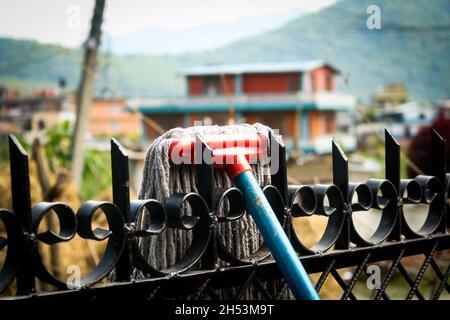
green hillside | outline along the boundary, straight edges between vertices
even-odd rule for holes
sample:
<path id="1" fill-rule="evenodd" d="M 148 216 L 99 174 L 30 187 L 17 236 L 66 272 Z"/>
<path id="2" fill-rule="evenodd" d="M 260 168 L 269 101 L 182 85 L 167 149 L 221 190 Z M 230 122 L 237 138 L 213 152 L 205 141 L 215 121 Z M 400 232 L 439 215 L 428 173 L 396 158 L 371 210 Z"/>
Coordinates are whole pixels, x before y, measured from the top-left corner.
<path id="1" fill-rule="evenodd" d="M 68 81 L 68 85 L 72 87 L 76 86 L 79 74 L 80 58 L 80 53 L 74 50 L 52 45 L 41 44 L 36 41 L 4 39 L 0 39 L 0 84 L 14 86 L 19 86 L 26 89 L 30 89 L 39 86 L 44 86 L 48 85 L 55 86 L 59 77 L 65 77 Z"/>
<path id="2" fill-rule="evenodd" d="M 317 13 L 292 21 L 279 30 L 233 44 L 219 51 L 220 59 L 227 60 L 235 58 L 240 54 L 239 58 L 246 61 L 283 60 L 322 58 L 339 67 L 344 73 L 349 75 L 350 90 L 360 97 L 367 97 L 377 87 L 390 82 L 403 82 L 407 84 L 412 98 L 433 100 L 450 96 L 450 2 L 446 0 L 422 0 L 416 1 L 394 0 L 379 1 L 363 0 L 350 0 L 340 2 Z M 369 4 L 379 4 L 381 11 L 382 30 L 369 30 L 366 26 L 366 9 Z"/>
<path id="3" fill-rule="evenodd" d="M 164 55 L 154 56 L 142 55 L 116 56 L 104 55 L 100 58 L 98 90 L 105 87 L 128 97 L 137 96 L 153 97 L 180 94 L 184 90 L 182 81 L 175 73 L 181 68 L 204 63 L 266 61 L 286 61 L 312 59 L 324 59 L 337 66 L 349 80 L 348 86 L 341 84 L 341 90 L 350 91 L 362 100 L 368 100 L 374 90 L 386 83 L 402 82 L 407 85 L 412 99 L 427 100 L 449 98 L 450 82 L 450 2 L 446 0 L 345 0 L 316 13 L 304 16 L 290 22 L 278 30 L 241 40 L 209 53 L 202 52 L 177 55 Z M 60 76 L 67 78 L 69 86 L 74 88 L 78 80 L 81 57 L 80 52 L 51 45 L 43 45 L 36 42 L 0 39 L 0 84 L 19 85 L 29 89 L 37 85 L 54 84 Z M 382 30 L 369 30 L 366 26 L 368 4 L 378 4 L 381 9 Z"/>

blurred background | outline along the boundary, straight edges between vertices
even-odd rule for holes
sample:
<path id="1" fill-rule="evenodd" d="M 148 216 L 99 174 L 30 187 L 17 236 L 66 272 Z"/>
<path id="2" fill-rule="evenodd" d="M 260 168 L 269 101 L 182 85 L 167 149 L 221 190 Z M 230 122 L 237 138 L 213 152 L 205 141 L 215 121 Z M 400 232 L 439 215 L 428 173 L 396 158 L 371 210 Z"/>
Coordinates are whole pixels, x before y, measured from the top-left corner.
<path id="1" fill-rule="evenodd" d="M 31 155 L 31 182 L 33 202 L 62 200 L 75 208 L 88 199 L 111 200 L 110 137 L 116 137 L 130 153 L 132 198 L 139 192 L 145 152 L 153 139 L 171 128 L 203 124 L 262 123 L 278 130 L 286 143 L 288 154 L 288 176 L 290 184 L 311 184 L 332 182 L 331 139 L 336 138 L 348 156 L 351 181 L 365 181 L 371 177 L 384 177 L 384 128 L 388 129 L 402 146 L 402 178 L 430 173 L 429 128 L 434 128 L 450 142 L 450 2 L 446 0 L 327 0 L 309 1 L 291 0 L 205 1 L 80 0 L 42 1 L 0 0 L 0 169 L 5 173 L 0 178 L 0 208 L 11 208 L 7 135 L 15 134 Z M 375 229 L 380 213 L 369 213 L 357 219 L 361 233 L 369 236 Z M 307 224 L 306 241 L 312 244 L 319 239 L 326 222 L 314 221 Z M 86 252 L 78 251 L 88 265 L 98 262 L 102 247 L 88 244 Z M 419 228 L 425 217 L 423 208 L 415 206 L 407 215 Z M 49 263 L 56 272 L 69 262 L 59 261 L 48 247 Z M 420 260 L 410 265 L 420 267 Z"/>

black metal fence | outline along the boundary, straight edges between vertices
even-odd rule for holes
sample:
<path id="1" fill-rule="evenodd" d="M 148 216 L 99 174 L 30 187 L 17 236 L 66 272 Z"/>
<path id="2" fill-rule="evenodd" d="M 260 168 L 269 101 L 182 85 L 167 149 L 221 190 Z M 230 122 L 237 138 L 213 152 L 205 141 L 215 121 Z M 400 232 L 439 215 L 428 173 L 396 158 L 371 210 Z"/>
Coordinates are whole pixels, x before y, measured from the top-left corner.
<path id="1" fill-rule="evenodd" d="M 232 223 L 246 214 L 242 194 L 236 189 L 214 190 L 212 182 L 212 168 L 205 164 L 197 164 L 198 193 L 174 194 L 163 205 L 155 200 L 130 200 L 129 189 L 128 157 L 115 139 L 111 141 L 113 189 L 113 202 L 87 201 L 75 213 L 67 204 L 42 202 L 31 206 L 28 155 L 12 135 L 9 140 L 13 212 L 0 209 L 0 218 L 6 230 L 6 237 L 0 237 L 0 249 L 7 253 L 0 274 L 0 293 L 6 290 L 15 279 L 17 294 L 3 299 L 94 299 L 103 300 L 116 295 L 135 300 L 170 299 L 220 299 L 220 290 L 234 287 L 233 298 L 240 299 L 250 286 L 263 299 L 279 299 L 289 290 L 269 252 L 263 245 L 249 257 L 236 257 L 218 236 L 218 223 Z M 414 179 L 400 179 L 400 146 L 386 130 L 385 152 L 386 179 L 370 179 L 364 183 L 350 183 L 348 176 L 348 161 L 338 144 L 333 141 L 333 185 L 287 185 L 285 147 L 278 142 L 280 170 L 271 177 L 272 185 L 263 188 L 308 273 L 321 273 L 315 286 L 319 293 L 327 278 L 334 278 L 341 288 L 341 299 L 357 299 L 358 279 L 370 276 L 367 266 L 384 260 L 385 273 L 371 297 L 377 299 L 390 299 L 387 289 L 395 277 L 402 277 L 409 287 L 406 299 L 439 299 L 443 290 L 449 291 L 450 262 L 445 256 L 450 246 L 450 236 L 447 231 L 448 220 L 448 197 L 450 175 L 446 174 L 445 141 L 433 130 L 430 149 L 435 171 L 432 176 L 419 175 Z M 38 247 L 39 242 L 50 245 L 71 240 L 76 233 L 82 238 L 107 242 L 104 253 L 96 267 L 79 279 L 79 286 L 69 289 L 66 283 L 47 270 Z M 142 256 L 137 243 L 140 237 L 157 237 L 166 227 L 192 231 L 193 239 L 183 258 L 167 270 L 158 270 Z M 306 247 L 293 229 L 292 217 L 324 215 L 329 219 L 323 235 L 314 247 Z M 379 210 L 381 219 L 373 235 L 367 238 L 359 233 L 353 218 L 353 213 L 370 209 Z M 404 213 L 404 204 L 427 204 L 429 213 L 420 229 L 410 227 Z M 39 225 L 51 210 L 58 216 L 59 229 L 40 232 Z M 412 274 L 403 261 L 406 256 L 424 256 L 417 271 Z M 419 287 L 428 268 L 433 271 L 434 285 L 426 294 Z M 92 228 L 93 215 L 102 210 L 110 229 Z M 136 219 L 143 214 L 150 216 L 150 222 L 146 230 L 137 229 Z M 57 289 L 45 292 L 36 292 L 36 278 Z M 349 267 L 351 277 L 343 278 L 337 270 Z M 194 217 L 185 217 L 183 207 L 188 202 Z M 134 279 L 134 268 L 146 275 L 145 279 Z M 222 201 L 228 201 L 227 212 L 218 213 Z M 279 279 L 279 285 L 270 287 L 266 283 Z M 115 274 L 115 281 L 106 280 L 113 269 Z"/>

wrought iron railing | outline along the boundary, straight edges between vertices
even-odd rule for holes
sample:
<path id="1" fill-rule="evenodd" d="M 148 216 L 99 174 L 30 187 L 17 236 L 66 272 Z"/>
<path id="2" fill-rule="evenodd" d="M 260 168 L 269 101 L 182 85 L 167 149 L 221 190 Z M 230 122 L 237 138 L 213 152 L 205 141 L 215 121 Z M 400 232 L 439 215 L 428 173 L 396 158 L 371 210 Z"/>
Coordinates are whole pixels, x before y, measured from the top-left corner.
<path id="1" fill-rule="evenodd" d="M 111 141 L 113 202 L 87 201 L 75 213 L 67 204 L 42 202 L 31 206 L 28 156 L 16 139 L 9 136 L 12 200 L 12 212 L 4 209 L 0 210 L 0 219 L 6 231 L 6 237 L 0 237 L 0 250 L 6 253 L 0 275 L 0 292 L 5 291 L 15 279 L 16 294 L 1 299 L 48 299 L 53 300 L 70 298 L 102 300 L 118 294 L 123 299 L 143 300 L 188 298 L 193 299 L 219 299 L 221 290 L 233 288 L 231 298 L 240 299 L 251 286 L 261 299 L 277 299 L 285 297 L 288 288 L 264 244 L 249 257 L 238 257 L 227 247 L 218 233 L 218 224 L 232 223 L 246 214 L 242 194 L 236 189 L 214 190 L 212 166 L 197 163 L 198 193 L 174 194 L 164 203 L 153 200 L 130 200 L 129 189 L 128 157 L 116 139 Z M 377 299 L 390 299 L 387 289 L 395 276 L 403 277 L 409 287 L 406 299 L 439 299 L 443 290 L 449 292 L 450 262 L 445 256 L 450 246 L 448 200 L 450 174 L 446 174 L 445 141 L 433 130 L 430 151 L 435 170 L 432 176 L 419 175 L 414 179 L 400 179 L 400 146 L 386 130 L 386 179 L 370 179 L 364 183 L 349 183 L 347 157 L 333 140 L 333 185 L 288 185 L 283 144 L 271 144 L 279 149 L 280 169 L 271 177 L 272 185 L 264 187 L 264 191 L 299 255 L 308 273 L 321 273 L 315 285 L 319 292 L 328 278 L 334 278 L 342 290 L 341 299 L 356 299 L 357 282 L 363 275 L 370 276 L 367 265 L 385 260 L 385 275 L 371 297 Z M 69 289 L 68 284 L 46 269 L 38 246 L 39 242 L 50 245 L 70 241 L 76 233 L 82 238 L 107 242 L 104 253 L 97 265 L 88 273 L 80 278 L 77 287 Z M 193 239 L 183 258 L 170 268 L 160 270 L 143 256 L 136 241 L 144 237 L 158 237 L 166 227 L 192 231 Z M 319 215 L 329 218 L 321 240 L 311 247 L 305 245 L 294 230 L 292 218 Z M 379 210 L 381 218 L 372 236 L 366 237 L 357 230 L 353 217 L 354 212 L 372 210 Z M 428 206 L 427 217 L 419 229 L 410 226 L 404 214 L 404 204 L 420 204 Z M 428 268 L 434 271 L 435 285 L 427 295 L 418 288 Z M 56 212 L 59 227 L 54 230 L 41 231 L 40 224 L 50 211 Z M 425 256 L 418 270 L 413 276 L 403 260 L 408 256 Z M 100 210 L 106 217 L 110 229 L 92 228 L 93 215 Z M 135 222 L 142 215 L 150 215 L 150 222 L 146 230 L 140 230 Z M 192 214 L 199 219 L 186 221 L 183 208 L 187 202 L 192 209 Z M 36 279 L 52 286 L 57 290 L 36 291 Z M 353 272 L 347 280 L 337 270 L 351 267 Z M 275 280 L 279 282 L 277 286 L 267 286 Z M 219 206 L 228 210 L 219 214 Z M 142 276 L 135 279 L 137 269 Z M 114 281 L 109 276 L 114 269 Z M 228 206 L 219 205 L 227 200 Z"/>

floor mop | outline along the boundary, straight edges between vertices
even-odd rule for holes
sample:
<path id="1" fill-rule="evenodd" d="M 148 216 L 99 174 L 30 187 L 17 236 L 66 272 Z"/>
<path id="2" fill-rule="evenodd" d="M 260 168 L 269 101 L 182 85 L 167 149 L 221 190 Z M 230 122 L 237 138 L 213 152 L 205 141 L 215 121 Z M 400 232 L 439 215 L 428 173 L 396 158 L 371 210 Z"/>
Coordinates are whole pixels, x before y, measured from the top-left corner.
<path id="1" fill-rule="evenodd" d="M 259 124 L 250 125 L 243 124 L 241 125 L 219 126 L 200 126 L 183 129 L 179 128 L 170 130 L 155 140 L 150 147 L 145 158 L 142 187 L 138 198 L 145 199 L 153 198 L 163 202 L 171 195 L 177 193 L 196 192 L 195 177 L 195 166 L 189 165 L 173 165 L 170 156 L 170 149 L 173 144 L 184 139 L 193 138 L 197 135 L 206 138 L 214 136 L 225 137 L 235 134 L 253 135 L 258 133 L 268 140 L 269 128 Z M 190 242 L 190 234 L 184 231 L 173 229 L 167 229 L 159 238 L 142 239 L 139 244 L 142 252 L 149 262 L 156 268 L 166 268 L 172 266 L 184 253 Z M 248 215 L 244 215 L 233 227 L 229 224 L 224 224 L 220 226 L 219 232 L 228 243 L 240 244 L 233 247 L 233 254 L 240 256 L 247 256 L 259 247 L 262 241 L 258 228 L 252 218 Z M 270 184 L 269 168 L 258 159 L 252 167 L 255 180 L 254 186 Z M 214 184 L 216 188 L 227 188 L 234 185 L 223 168 L 217 168 L 214 173 Z M 245 298 L 257 298 L 257 294 L 249 290 Z M 240 187 L 243 192 L 252 186 L 245 185 Z M 308 283 L 309 287 L 305 292 L 311 291 L 312 284 Z M 292 268 L 286 267 L 287 273 L 290 273 Z M 303 298 L 312 298 L 306 294 Z M 287 260 L 283 257 L 277 260 Z M 318 298 L 313 292 L 313 298 Z M 143 225 L 145 221 L 138 222 Z M 251 174 L 251 170 L 245 173 Z"/>

